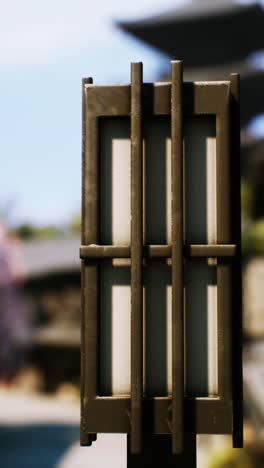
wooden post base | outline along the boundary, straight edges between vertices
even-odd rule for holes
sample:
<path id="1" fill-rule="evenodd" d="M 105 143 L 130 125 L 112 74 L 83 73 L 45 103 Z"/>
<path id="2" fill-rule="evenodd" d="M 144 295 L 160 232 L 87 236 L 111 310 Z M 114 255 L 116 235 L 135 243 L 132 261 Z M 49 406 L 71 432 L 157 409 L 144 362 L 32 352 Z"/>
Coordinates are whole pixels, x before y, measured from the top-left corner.
<path id="1" fill-rule="evenodd" d="M 162 468 L 196 468 L 196 434 L 186 434 L 184 442 L 184 452 L 180 455 L 172 455 L 172 438 L 168 435 L 153 435 L 143 434 L 143 449 L 141 454 L 137 455 L 132 455 L 130 451 L 130 435 L 127 436 L 127 468 L 153 468 L 157 467 Z"/>

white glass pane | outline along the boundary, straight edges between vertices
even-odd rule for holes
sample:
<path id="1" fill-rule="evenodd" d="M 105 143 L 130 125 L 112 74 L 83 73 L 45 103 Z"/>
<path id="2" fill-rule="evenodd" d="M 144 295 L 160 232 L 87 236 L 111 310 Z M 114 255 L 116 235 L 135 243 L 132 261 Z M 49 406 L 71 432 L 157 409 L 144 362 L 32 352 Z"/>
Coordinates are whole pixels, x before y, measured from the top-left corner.
<path id="1" fill-rule="evenodd" d="M 185 211 L 186 215 L 185 224 L 185 238 L 187 243 L 199 244 L 210 243 L 216 243 L 216 149 L 215 122 L 214 118 L 194 118 L 185 120 L 184 133 L 185 173 L 186 186 L 185 187 Z"/>
<path id="2" fill-rule="evenodd" d="M 99 392 L 101 396 L 120 395 L 130 394 L 130 374 L 131 370 L 130 335 L 131 330 L 130 323 L 130 307 L 131 299 L 130 276 L 130 269 L 127 267 L 113 267 L 111 260 L 102 261 L 100 277 L 100 353 Z"/>
<path id="3" fill-rule="evenodd" d="M 130 322 L 131 308 L 130 268 L 126 267 L 113 267 L 111 260 L 102 261 L 100 277 L 100 299 L 100 379 L 99 392 L 101 396 L 117 396 L 130 394 L 130 376 L 131 368 L 130 340 L 131 326 Z M 155 259 L 148 262 L 144 269 L 144 350 L 145 360 L 144 393 L 148 396 L 162 396 L 171 393 L 171 277 L 171 268 L 167 265 L 165 260 Z"/>
<path id="4" fill-rule="evenodd" d="M 170 120 L 167 118 L 157 118 L 146 121 L 144 129 L 144 155 L 145 159 L 144 163 L 145 195 L 145 240 L 146 244 L 168 244 L 171 240 L 171 155 L 170 132 Z"/>
<path id="5" fill-rule="evenodd" d="M 110 244 L 119 245 L 130 244 L 130 142 L 130 125 L 128 120 L 124 119 L 102 119 L 100 126 L 100 141 L 101 145 L 100 152 L 100 191 L 101 195 L 100 206 L 100 235 L 101 239 L 99 243 L 107 245 Z"/>
<path id="6" fill-rule="evenodd" d="M 192 259 L 187 262 L 185 270 L 185 287 L 186 299 L 185 310 L 186 332 L 185 367 L 186 393 L 198 396 L 216 395 L 218 386 L 217 377 L 217 305 L 216 266 L 211 261 Z M 113 267 L 111 262 L 103 261 L 101 273 L 100 370 L 100 395 L 130 395 L 130 269 L 126 267 Z M 184 143 L 186 184 L 185 189 L 185 238 L 187 243 L 216 243 L 216 167 L 215 122 L 214 118 L 188 119 L 185 125 L 185 138 Z M 170 394 L 172 385 L 171 368 L 172 363 L 171 354 L 171 268 L 167 266 L 166 260 L 148 260 L 144 268 L 145 298 L 145 394 L 159 396 Z M 128 244 L 130 240 L 130 159 L 129 122 L 125 120 L 103 121 L 104 141 L 101 148 L 101 243 L 110 244 Z M 145 137 L 144 173 L 145 181 L 145 243 L 150 244 L 170 244 L 171 218 L 170 145 L 170 120 L 165 117 L 145 123 Z"/>
<path id="7" fill-rule="evenodd" d="M 196 260 L 187 262 L 185 272 L 185 299 L 186 321 L 186 371 L 185 375 L 186 383 L 186 394 L 191 395 L 200 396 L 217 395 L 217 336 L 216 331 L 217 321 L 216 284 L 216 267 L 208 265 L 207 261 L 203 259 Z"/>
<path id="8" fill-rule="evenodd" d="M 164 259 L 154 259 L 149 261 L 144 269 L 145 299 L 145 394 L 148 396 L 165 396 L 171 393 L 172 372 L 171 363 L 171 322 L 172 316 L 171 305 L 171 267 L 169 267 Z"/>
<path id="9" fill-rule="evenodd" d="M 218 386 L 217 377 L 217 296 L 216 273 L 216 261 L 201 259 L 191 259 L 186 262 L 185 273 L 186 347 L 186 393 L 198 396 L 216 395 Z M 217 243 L 216 190 L 216 151 L 215 118 L 197 118 L 185 121 L 184 146 L 185 164 L 185 239 L 187 244 L 213 244 Z"/>

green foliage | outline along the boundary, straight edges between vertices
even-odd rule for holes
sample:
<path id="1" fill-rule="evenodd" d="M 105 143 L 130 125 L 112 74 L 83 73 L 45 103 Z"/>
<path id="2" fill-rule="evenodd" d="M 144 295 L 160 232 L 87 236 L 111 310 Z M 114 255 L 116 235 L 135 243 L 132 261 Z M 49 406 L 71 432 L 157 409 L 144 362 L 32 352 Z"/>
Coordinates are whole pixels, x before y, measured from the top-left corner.
<path id="1" fill-rule="evenodd" d="M 48 226 L 39 227 L 37 230 L 37 236 L 42 238 L 46 238 L 53 237 L 59 234 L 60 234 L 60 230 L 55 226 L 51 225 L 46 225 Z"/>
<path id="2" fill-rule="evenodd" d="M 20 238 L 24 240 L 37 239 L 51 238 L 60 235 L 66 235 L 79 234 L 81 230 L 81 216 L 78 214 L 74 214 L 66 225 L 60 227 L 53 225 L 49 225 L 37 226 L 30 223 L 24 223 L 18 226 L 15 231 Z"/>
<path id="3" fill-rule="evenodd" d="M 242 251 L 245 255 L 257 253 L 255 252 L 256 248 L 255 243 L 254 226 L 255 225 L 251 224 L 249 226 L 244 229 L 242 227 Z"/>
<path id="4" fill-rule="evenodd" d="M 228 447 L 224 447 L 215 453 L 210 461 L 208 468 L 253 468 L 255 465 L 251 460 L 246 450 L 244 449 L 235 449 Z"/>
<path id="5" fill-rule="evenodd" d="M 250 218 L 252 214 L 252 206 L 254 195 L 252 185 L 250 184 L 246 181 L 242 179 L 241 186 L 241 200 L 242 216 L 245 216 Z"/>
<path id="6" fill-rule="evenodd" d="M 246 254 L 264 255 L 264 217 L 259 219 L 255 222 L 251 222 L 246 225 L 242 231 L 242 249 L 245 255 Z"/>
<path id="7" fill-rule="evenodd" d="M 264 218 L 260 218 L 254 225 L 254 235 L 255 245 L 255 249 L 257 253 L 264 254 Z"/>
<path id="8" fill-rule="evenodd" d="M 60 230 L 55 226 L 50 225 L 42 226 L 35 226 L 29 223 L 24 223 L 16 228 L 16 232 L 19 237 L 24 240 L 27 240 L 39 238 L 48 238 L 53 237 L 59 234 Z"/>
<path id="9" fill-rule="evenodd" d="M 69 224 L 69 231 L 72 233 L 78 233 L 78 235 L 81 231 L 81 217 L 78 213 L 78 215 L 74 215 L 72 219 Z"/>
<path id="10" fill-rule="evenodd" d="M 255 193 L 254 186 L 247 181 L 242 180 L 241 187 L 242 228 L 242 250 L 245 255 L 264 255 L 264 217 L 259 218 L 255 220 L 253 218 L 253 208 Z"/>
<path id="11" fill-rule="evenodd" d="M 30 224 L 25 223 L 16 228 L 16 232 L 18 236 L 22 239 L 27 240 L 33 238 L 35 235 L 35 227 Z"/>

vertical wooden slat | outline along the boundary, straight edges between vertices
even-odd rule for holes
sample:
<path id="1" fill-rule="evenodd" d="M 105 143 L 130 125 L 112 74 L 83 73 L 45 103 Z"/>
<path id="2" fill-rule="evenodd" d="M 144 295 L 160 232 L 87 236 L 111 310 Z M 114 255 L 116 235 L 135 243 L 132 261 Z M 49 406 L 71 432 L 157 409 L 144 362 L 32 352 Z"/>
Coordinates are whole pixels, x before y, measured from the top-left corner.
<path id="1" fill-rule="evenodd" d="M 183 413 L 184 391 L 184 318 L 183 295 L 183 133 L 182 110 L 182 61 L 175 61 L 171 63 L 171 160 L 172 182 L 172 450 L 174 454 L 181 453 L 183 449 Z"/>
<path id="2" fill-rule="evenodd" d="M 98 297 L 97 284 L 97 268 L 96 261 L 82 260 L 81 273 L 82 307 L 81 364 L 81 379 L 82 385 L 81 394 L 81 411 L 82 415 L 81 432 L 81 445 L 91 445 L 96 438 L 96 434 L 88 434 L 85 429 L 86 425 L 85 416 L 85 407 L 88 399 L 92 400 L 96 396 L 97 376 L 97 301 Z M 98 177 L 97 158 L 97 135 L 96 120 L 90 120 L 86 121 L 86 100 L 85 85 L 93 82 L 92 78 L 83 79 L 83 104 L 82 113 L 83 125 L 82 129 L 83 133 L 82 138 L 82 246 L 97 242 L 98 226 L 98 192 L 97 181 Z"/>
<path id="3" fill-rule="evenodd" d="M 142 153 L 142 63 L 132 63 L 131 66 L 131 452 L 135 454 L 141 452 L 142 448 L 142 407 L 143 385 L 143 332 L 142 267 L 143 220 L 143 203 L 142 174 L 143 170 Z"/>
<path id="4" fill-rule="evenodd" d="M 89 164 L 87 159 L 88 157 L 88 150 L 89 146 L 87 144 L 87 110 L 86 99 L 85 84 L 93 84 L 93 79 L 91 77 L 82 79 L 82 224 L 81 239 L 82 245 L 86 245 L 88 242 L 88 229 L 94 228 L 90 224 L 90 228 L 87 226 L 88 218 L 86 212 L 88 202 L 89 192 L 89 183 L 87 175 L 88 166 Z"/>
<path id="5" fill-rule="evenodd" d="M 232 389 L 232 385 L 231 332 L 231 319 L 232 309 L 231 305 L 232 289 L 232 274 L 230 261 L 219 258 L 217 268 L 217 299 L 218 321 L 218 391 L 220 398 L 226 401 L 230 406 L 231 411 Z M 230 90 L 229 87 L 227 93 L 223 107 L 223 112 L 217 116 L 216 124 L 217 152 L 217 244 L 228 244 L 232 243 L 231 223 L 231 192 L 230 161 L 230 121 L 229 117 L 230 111 Z"/>
<path id="6" fill-rule="evenodd" d="M 233 321 L 232 325 L 233 335 L 233 369 L 232 373 L 233 377 L 233 447 L 238 448 L 243 447 L 243 388 L 242 365 L 242 279 L 241 256 L 241 194 L 240 179 L 241 175 L 240 162 L 240 81 L 238 73 L 232 73 L 230 77 L 231 85 L 231 123 L 232 147 L 231 145 L 232 155 L 231 159 L 232 165 L 232 194 L 234 210 L 232 215 L 233 229 L 233 240 L 237 246 L 235 259 L 233 263 L 233 291 L 236 291 L 233 295 Z"/>

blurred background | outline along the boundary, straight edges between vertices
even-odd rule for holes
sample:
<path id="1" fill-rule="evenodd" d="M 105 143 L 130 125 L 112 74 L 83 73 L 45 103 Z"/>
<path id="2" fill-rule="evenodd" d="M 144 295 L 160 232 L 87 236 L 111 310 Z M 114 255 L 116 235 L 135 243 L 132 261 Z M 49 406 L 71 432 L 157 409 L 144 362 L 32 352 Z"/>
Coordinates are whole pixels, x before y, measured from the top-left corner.
<path id="1" fill-rule="evenodd" d="M 264 21 L 264 2 L 231 0 L 134 0 L 131 4 L 118 0 L 76 1 L 48 0 L 44 2 L 11 0 L 1 6 L 0 29 L 1 44 L 0 53 L 1 87 L 0 123 L 1 127 L 0 149 L 2 170 L 0 176 L 0 297 L 1 304 L 0 349 L 0 457 L 3 468 L 44 467 L 74 468 L 105 466 L 111 456 L 116 466 L 125 467 L 126 445 L 125 436 L 110 436 L 97 442 L 92 448 L 79 448 L 79 422 L 80 266 L 78 254 L 80 242 L 81 155 L 81 78 L 91 76 L 97 84 L 130 83 L 130 61 L 142 61 L 144 65 L 144 81 L 169 80 L 169 59 L 184 59 L 185 81 L 229 79 L 230 72 L 241 72 L 242 210 L 244 317 L 245 450 L 231 450 L 229 437 L 199 436 L 199 467 L 264 467 L 264 286 Z"/>

